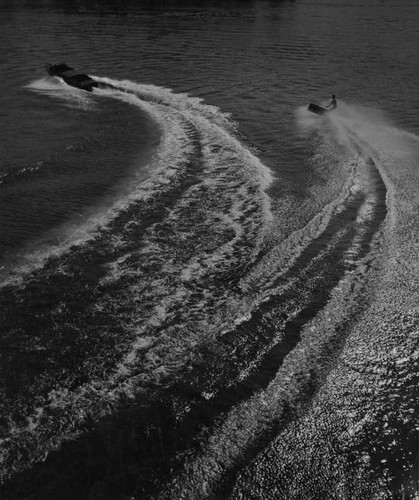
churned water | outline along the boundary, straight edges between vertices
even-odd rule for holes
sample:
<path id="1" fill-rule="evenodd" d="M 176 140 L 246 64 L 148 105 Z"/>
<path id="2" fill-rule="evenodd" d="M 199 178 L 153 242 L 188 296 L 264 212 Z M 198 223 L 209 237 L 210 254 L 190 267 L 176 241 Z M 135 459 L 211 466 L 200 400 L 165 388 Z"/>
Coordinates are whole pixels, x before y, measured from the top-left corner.
<path id="1" fill-rule="evenodd" d="M 1 1 L 0 241 L 0 458 L 1 498 L 78 499 L 224 499 L 412 498 L 417 492 L 419 332 L 419 210 L 419 96 L 416 91 L 419 3 L 410 0 L 296 1 L 129 2 Z M 102 86 L 88 94 L 46 74 L 43 64 L 63 61 L 94 77 Z M 337 94 L 338 109 L 323 118 L 306 111 L 309 101 L 325 105 L 332 94 Z"/>

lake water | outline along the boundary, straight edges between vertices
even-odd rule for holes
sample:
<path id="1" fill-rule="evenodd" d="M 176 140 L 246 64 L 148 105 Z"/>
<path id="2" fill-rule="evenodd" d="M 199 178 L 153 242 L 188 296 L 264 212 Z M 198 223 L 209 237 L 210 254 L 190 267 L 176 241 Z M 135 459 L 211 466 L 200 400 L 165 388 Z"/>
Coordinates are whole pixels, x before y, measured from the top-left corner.
<path id="1" fill-rule="evenodd" d="M 0 379 L 1 499 L 323 499 L 411 498 L 418 491 L 419 327 L 419 104 L 418 81 L 419 5 L 415 0 L 163 1 L 138 2 L 45 0 L 16 2 L 0 0 L 0 117 Z M 89 94 L 46 74 L 43 64 L 65 61 L 103 85 Z M 307 111 L 309 102 L 326 105 L 335 93 L 338 109 L 322 118 Z"/>

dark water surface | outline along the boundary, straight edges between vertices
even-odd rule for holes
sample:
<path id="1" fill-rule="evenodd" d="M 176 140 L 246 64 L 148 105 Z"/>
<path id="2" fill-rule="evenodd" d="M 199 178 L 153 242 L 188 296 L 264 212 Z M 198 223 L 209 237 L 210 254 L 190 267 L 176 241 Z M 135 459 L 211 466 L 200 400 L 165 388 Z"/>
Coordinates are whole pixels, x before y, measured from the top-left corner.
<path id="1" fill-rule="evenodd" d="M 417 489 L 417 430 L 419 354 L 418 223 L 419 95 L 416 91 L 419 4 L 413 0 L 295 1 L 127 2 L 1 1 L 0 158 L 0 498 L 9 499 L 319 499 L 413 498 Z M 46 74 L 43 63 L 63 61 L 96 78 L 103 86 L 89 94 Z M 332 92 L 338 96 L 338 109 L 323 119 L 305 111 L 309 102 L 326 103 Z"/>

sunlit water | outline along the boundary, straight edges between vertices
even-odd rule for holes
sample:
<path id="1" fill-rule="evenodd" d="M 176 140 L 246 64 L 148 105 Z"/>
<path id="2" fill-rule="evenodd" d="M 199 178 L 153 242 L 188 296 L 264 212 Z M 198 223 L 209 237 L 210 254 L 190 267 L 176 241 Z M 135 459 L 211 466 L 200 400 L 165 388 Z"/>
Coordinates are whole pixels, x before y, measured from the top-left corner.
<path id="1" fill-rule="evenodd" d="M 126 498 L 243 499 L 392 498 L 413 495 L 417 489 L 418 331 L 418 226 L 419 98 L 416 90 L 419 4 L 408 0 L 311 2 L 307 0 L 276 2 L 213 2 L 194 8 L 190 2 L 152 3 L 87 2 L 80 6 L 52 0 L 44 2 L 1 2 L 1 58 L 0 277 L 1 498 Z M 46 74 L 42 65 L 63 61 L 93 76 L 104 86 L 90 94 L 73 88 Z M 323 119 L 306 111 L 309 101 L 325 105 L 333 92 L 338 98 L 338 109 Z"/>

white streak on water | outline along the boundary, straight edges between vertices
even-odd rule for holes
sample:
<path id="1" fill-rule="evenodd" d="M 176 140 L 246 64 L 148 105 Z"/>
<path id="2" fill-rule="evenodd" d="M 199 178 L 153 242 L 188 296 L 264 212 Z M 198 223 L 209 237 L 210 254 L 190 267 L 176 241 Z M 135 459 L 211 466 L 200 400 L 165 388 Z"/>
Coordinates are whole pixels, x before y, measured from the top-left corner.
<path id="1" fill-rule="evenodd" d="M 253 154 L 234 137 L 235 126 L 229 119 L 229 115 L 212 106 L 203 103 L 202 99 L 191 97 L 186 94 L 175 94 L 171 90 L 149 85 L 143 85 L 128 81 L 118 81 L 106 78 L 94 77 L 98 81 L 119 86 L 120 90 L 107 90 L 95 89 L 94 94 L 118 99 L 143 109 L 159 124 L 162 136 L 160 144 L 146 169 L 149 175 L 145 180 L 143 174 L 129 186 L 129 192 L 123 192 L 123 196 L 99 211 L 89 215 L 83 222 L 69 223 L 61 228 L 59 244 L 54 246 L 49 241 L 47 245 L 40 242 L 28 252 L 24 253 L 18 266 L 7 271 L 8 275 L 4 276 L 0 287 L 21 282 L 25 275 L 43 266 L 50 256 L 58 257 L 69 251 L 70 247 L 83 245 L 90 241 L 129 205 L 139 200 L 146 200 L 158 194 L 162 187 L 170 183 L 181 165 L 185 162 L 191 146 L 187 131 L 184 127 L 184 121 L 188 120 L 195 124 L 202 134 L 202 146 L 206 159 L 206 165 L 211 170 L 229 171 L 236 163 L 236 175 L 246 175 L 257 187 L 264 210 L 266 222 L 270 219 L 270 207 L 269 198 L 264 192 L 272 182 L 272 173 Z M 72 105 L 80 106 L 87 111 L 94 101 L 88 93 L 68 86 L 56 78 L 43 78 L 30 83 L 27 88 L 57 97 Z M 231 151 L 231 157 L 223 152 L 213 153 L 209 148 L 215 137 L 220 143 L 221 147 Z M 209 177 L 205 182 L 212 182 Z M 138 97 L 137 93 L 144 98 Z"/>
<path id="2" fill-rule="evenodd" d="M 159 282 L 152 284 L 157 293 L 156 304 L 148 319 L 132 326 L 135 340 L 115 371 L 107 380 L 92 380 L 73 391 L 63 388 L 52 391 L 42 406 L 29 411 L 27 427 L 11 424 L 8 435 L 2 436 L 3 454 L 10 461 L 16 445 L 30 432 L 31 441 L 40 439 L 37 455 L 41 456 L 50 449 L 56 447 L 63 441 L 79 434 L 78 423 L 90 415 L 98 418 L 112 410 L 121 399 L 133 397 L 139 392 L 146 373 L 158 383 L 159 379 L 184 368 L 193 347 L 201 341 L 200 329 L 215 329 L 217 321 L 205 315 L 183 331 L 182 339 L 176 332 L 169 331 L 160 339 L 150 336 L 150 329 L 157 328 L 170 318 L 171 310 L 175 307 L 182 308 L 188 299 L 192 300 L 191 314 L 197 317 L 205 310 L 206 301 L 212 299 L 212 290 L 204 290 L 202 302 L 197 301 L 182 287 L 182 280 L 174 287 L 165 283 L 166 276 L 175 284 L 177 275 L 186 281 L 192 279 L 199 280 L 208 272 L 222 266 L 229 266 L 238 257 L 234 255 L 234 245 L 247 233 L 254 235 L 253 247 L 255 255 L 271 220 L 270 200 L 265 191 L 272 181 L 271 173 L 235 136 L 235 127 L 227 115 L 214 107 L 203 104 L 201 100 L 154 86 L 144 86 L 133 83 L 102 79 L 107 82 L 119 86 L 120 90 L 99 90 L 94 93 L 105 98 L 118 99 L 143 109 L 158 122 L 161 130 L 160 143 L 148 166 L 149 177 L 132 184 L 129 191 L 105 210 L 95 214 L 82 224 L 67 228 L 61 245 L 44 247 L 27 255 L 26 260 L 3 285 L 19 282 L 23 285 L 29 272 L 42 267 L 51 256 L 59 257 L 71 251 L 71 247 L 88 245 L 96 236 L 107 230 L 107 225 L 132 204 L 153 198 L 172 181 L 189 160 L 195 146 L 190 137 L 188 128 L 192 123 L 199 135 L 199 147 L 202 158 L 202 171 L 199 182 L 213 193 L 212 203 L 220 203 L 219 209 L 207 212 L 208 225 L 217 219 L 219 227 L 232 229 L 233 237 L 226 243 L 193 259 L 182 267 L 168 259 L 162 261 Z M 183 221 L 180 216 L 190 202 L 199 199 L 200 194 L 192 184 L 167 214 L 167 222 L 176 227 Z M 136 271 L 124 265 L 131 254 L 125 254 L 110 263 L 104 282 L 135 275 Z M 138 253 L 138 257 L 147 259 L 147 254 L 155 256 L 160 250 L 155 241 L 155 228 L 151 227 L 147 234 L 150 240 Z M 63 435 L 52 436 L 50 442 L 46 442 L 44 434 L 48 428 L 54 426 L 54 414 L 59 410 L 60 420 L 66 429 Z M 43 80 L 34 84 L 36 90 L 46 86 L 46 91 L 56 91 L 55 86 Z M 136 372 L 138 357 L 143 351 L 147 352 L 141 372 Z M 115 246 L 122 249 L 124 242 L 120 235 L 111 235 Z M 141 292 L 141 284 L 131 290 L 134 297 Z M 248 207 L 253 210 L 253 215 L 243 216 Z M 40 424 L 40 407 L 43 413 Z M 218 300 L 226 300 L 222 295 Z"/>

